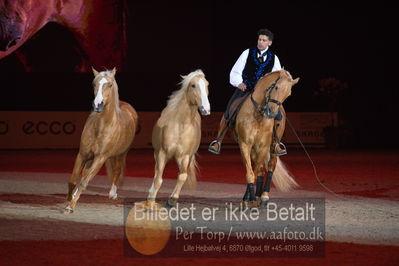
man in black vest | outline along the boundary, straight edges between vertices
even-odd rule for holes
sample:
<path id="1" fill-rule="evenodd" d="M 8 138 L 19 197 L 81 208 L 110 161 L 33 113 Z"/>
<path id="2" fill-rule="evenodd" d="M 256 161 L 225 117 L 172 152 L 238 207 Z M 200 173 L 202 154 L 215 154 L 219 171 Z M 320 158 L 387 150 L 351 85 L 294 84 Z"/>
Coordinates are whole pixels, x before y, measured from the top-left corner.
<path id="1" fill-rule="evenodd" d="M 240 56 L 233 67 L 230 73 L 230 84 L 236 87 L 234 93 L 228 102 L 226 110 L 220 122 L 217 139 L 212 142 L 211 143 L 208 150 L 215 154 L 220 154 L 221 143 L 227 130 L 227 124 L 230 118 L 229 115 L 230 108 L 233 102 L 237 99 L 252 91 L 254 88 L 257 82 L 261 77 L 270 72 L 281 70 L 280 62 L 277 56 L 271 51 L 270 46 L 272 45 L 273 37 L 273 33 L 267 29 L 260 29 L 257 34 L 258 38 L 257 43 L 257 48 L 246 49 Z M 282 155 L 286 153 L 284 145 L 277 147 L 277 155 Z M 276 122 L 281 121 L 282 116 L 281 112 L 276 118 Z M 284 125 L 280 129 L 284 130 Z"/>

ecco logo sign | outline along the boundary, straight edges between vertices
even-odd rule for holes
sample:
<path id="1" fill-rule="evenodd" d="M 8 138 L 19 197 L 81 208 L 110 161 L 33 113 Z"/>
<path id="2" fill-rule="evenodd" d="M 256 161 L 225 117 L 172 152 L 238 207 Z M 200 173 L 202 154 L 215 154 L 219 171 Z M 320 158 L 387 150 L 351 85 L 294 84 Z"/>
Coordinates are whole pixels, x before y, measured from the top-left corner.
<path id="1" fill-rule="evenodd" d="M 0 121 L 0 135 L 4 135 L 7 134 L 9 130 L 9 126 L 7 122 L 5 121 Z"/>
<path id="2" fill-rule="evenodd" d="M 65 134 L 70 135 L 74 133 L 76 129 L 76 125 L 73 122 L 69 121 L 64 122 L 54 121 L 50 122 L 42 121 L 35 122 L 31 121 L 27 121 L 23 124 L 22 129 L 25 134 L 30 135 L 37 133 L 41 135 L 50 134 L 54 135 L 58 135 L 62 133 Z"/>

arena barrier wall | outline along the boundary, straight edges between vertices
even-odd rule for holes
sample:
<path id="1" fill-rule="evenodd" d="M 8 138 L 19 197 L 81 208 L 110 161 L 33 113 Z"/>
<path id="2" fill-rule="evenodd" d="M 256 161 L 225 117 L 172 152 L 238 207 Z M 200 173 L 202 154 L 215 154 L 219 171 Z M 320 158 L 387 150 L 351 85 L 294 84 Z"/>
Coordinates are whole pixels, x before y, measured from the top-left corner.
<path id="1" fill-rule="evenodd" d="M 12 111 L 0 111 L 0 149 L 74 149 L 79 147 L 81 133 L 89 113 L 85 112 Z M 322 148 L 326 146 L 324 132 L 324 128 L 331 126 L 332 116 L 336 119 L 337 113 L 332 114 L 327 112 L 289 112 L 287 116 L 301 140 L 308 147 L 318 147 Z M 139 112 L 140 128 L 136 136 L 133 144 L 133 148 L 152 148 L 151 143 L 151 135 L 152 129 L 161 112 Z M 202 132 L 201 147 L 207 147 L 210 142 L 216 137 L 218 127 L 222 112 L 214 112 L 209 116 L 202 118 Z M 287 122 L 283 142 L 289 146 L 298 146 L 299 142 Z M 236 148 L 238 147 L 233 138 L 232 132 L 228 131 L 225 138 L 223 148 Z"/>

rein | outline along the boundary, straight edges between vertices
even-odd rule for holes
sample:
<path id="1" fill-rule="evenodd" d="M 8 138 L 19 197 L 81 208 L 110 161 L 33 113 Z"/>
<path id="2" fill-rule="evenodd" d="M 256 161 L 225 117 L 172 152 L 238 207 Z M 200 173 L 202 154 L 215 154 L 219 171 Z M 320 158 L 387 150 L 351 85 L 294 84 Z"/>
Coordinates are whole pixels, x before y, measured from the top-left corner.
<path id="1" fill-rule="evenodd" d="M 274 99 L 270 98 L 270 95 L 273 90 L 278 88 L 276 85 L 279 79 L 279 77 L 267 90 L 267 95 L 264 99 L 262 103 L 263 104 L 258 104 L 253 98 L 253 93 L 251 93 L 251 101 L 254 105 L 257 110 L 264 116 L 268 118 L 273 119 L 278 115 L 278 109 L 277 112 L 273 112 L 270 106 L 269 107 L 269 103 L 273 103 L 279 105 L 277 106 L 281 106 L 281 102 Z"/>

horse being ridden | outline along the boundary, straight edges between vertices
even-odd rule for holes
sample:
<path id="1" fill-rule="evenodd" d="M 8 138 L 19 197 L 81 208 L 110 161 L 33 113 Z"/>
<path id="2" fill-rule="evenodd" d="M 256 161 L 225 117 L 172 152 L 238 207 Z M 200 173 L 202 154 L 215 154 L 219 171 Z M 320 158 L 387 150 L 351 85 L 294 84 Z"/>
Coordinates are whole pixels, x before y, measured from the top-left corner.
<path id="1" fill-rule="evenodd" d="M 165 165 L 172 157 L 176 160 L 179 170 L 178 178 L 176 186 L 167 203 L 172 207 L 176 203 L 183 185 L 188 180 L 191 187 L 195 186 L 196 178 L 196 165 L 195 154 L 199 148 L 201 135 L 201 118 L 198 109 L 202 115 L 210 115 L 210 106 L 208 98 L 208 82 L 205 78 L 204 74 L 201 70 L 197 70 L 185 76 L 182 76 L 181 89 L 173 93 L 169 99 L 166 108 L 162 111 L 161 115 L 153 129 L 152 136 L 152 144 L 154 149 L 155 165 L 155 176 L 147 199 L 149 204 L 155 203 L 156 196 L 162 184 L 162 177 Z"/>
<path id="2" fill-rule="evenodd" d="M 245 205 L 250 203 L 252 208 L 257 206 L 260 199 L 263 204 L 269 200 L 270 183 L 274 174 L 273 182 L 277 188 L 283 191 L 287 191 L 298 185 L 293 178 L 288 172 L 284 165 L 277 156 L 275 150 L 278 143 L 277 130 L 274 120 L 282 103 L 291 93 L 291 89 L 299 80 L 299 78 L 293 80 L 289 72 L 285 70 L 280 70 L 268 74 L 261 78 L 257 83 L 252 94 L 246 99 L 238 113 L 234 130 L 236 139 L 239 144 L 241 153 L 246 169 L 247 188 L 243 198 Z M 264 183 L 263 172 L 267 168 L 267 175 L 265 185 Z M 257 176 L 256 183 L 256 194 L 254 189 L 255 175 Z"/>
<path id="3" fill-rule="evenodd" d="M 111 0 L 107 1 L 85 0 L 71 0 L 67 1 L 63 0 L 0 0 L 0 59 L 12 53 L 18 49 L 18 56 L 27 71 L 32 71 L 31 66 L 24 55 L 19 48 L 47 24 L 51 22 L 59 24 L 69 30 L 73 35 L 78 45 L 78 51 L 81 58 L 80 65 L 76 66 L 76 71 L 90 71 L 90 66 L 100 67 L 106 65 L 115 65 L 119 70 L 123 70 L 126 64 L 127 30 L 127 0 Z"/>
<path id="4" fill-rule="evenodd" d="M 109 194 L 109 198 L 113 199 L 117 199 L 117 189 L 123 177 L 125 166 L 126 156 L 131 146 L 135 135 L 138 122 L 138 116 L 134 108 L 126 102 L 119 101 L 118 88 L 115 78 L 116 69 L 109 71 L 97 72 L 93 67 L 93 72 L 95 77 L 93 82 L 95 97 L 93 104 L 94 110 L 87 119 L 81 137 L 80 147 L 69 183 L 68 200 L 69 202 L 64 212 L 72 212 L 81 194 L 86 188 L 91 179 L 96 175 L 105 162 L 108 177 L 110 177 L 112 184 Z M 82 177 L 77 185 L 80 176 Z"/>

